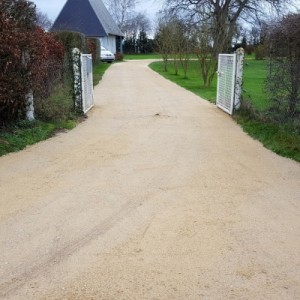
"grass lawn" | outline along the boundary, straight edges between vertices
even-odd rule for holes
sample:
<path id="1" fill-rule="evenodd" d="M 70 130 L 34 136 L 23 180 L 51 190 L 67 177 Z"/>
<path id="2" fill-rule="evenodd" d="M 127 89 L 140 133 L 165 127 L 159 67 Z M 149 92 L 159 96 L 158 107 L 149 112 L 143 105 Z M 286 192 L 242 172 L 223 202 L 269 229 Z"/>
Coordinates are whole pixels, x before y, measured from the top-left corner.
<path id="1" fill-rule="evenodd" d="M 243 96 L 244 100 L 250 101 L 255 108 L 259 110 L 264 110 L 269 108 L 271 104 L 267 99 L 267 96 L 264 90 L 265 83 L 267 75 L 268 69 L 268 62 L 264 60 L 260 60 L 246 59 L 244 65 L 244 69 L 243 92 Z"/>
<path id="2" fill-rule="evenodd" d="M 171 61 L 168 66 L 168 72 L 163 71 L 163 62 L 155 62 L 150 64 L 151 68 L 166 78 L 191 91 L 205 99 L 214 102 L 216 101 L 217 79 L 216 75 L 210 87 L 204 87 L 199 64 L 197 60 L 191 60 L 189 63 L 187 78 L 184 78 L 184 74 L 182 69 L 180 66 L 178 75 L 174 75 L 174 68 Z M 244 93 L 243 95 L 245 99 L 251 101 L 253 105 L 256 109 L 263 110 L 269 107 L 270 103 L 266 99 L 266 95 L 264 91 L 264 84 L 267 72 L 267 61 L 258 61 L 246 58 L 244 69 Z"/>
<path id="3" fill-rule="evenodd" d="M 170 62 L 168 66 L 168 72 L 165 72 L 163 66 L 163 62 L 154 62 L 150 64 L 150 68 L 157 72 L 167 79 L 172 81 L 201 97 L 212 102 L 215 102 L 216 96 L 217 77 L 216 75 L 210 87 L 204 87 L 200 70 L 199 64 L 197 60 L 191 60 L 189 63 L 187 78 L 184 78 L 184 73 L 180 65 L 178 76 L 175 74 L 173 64 Z"/>

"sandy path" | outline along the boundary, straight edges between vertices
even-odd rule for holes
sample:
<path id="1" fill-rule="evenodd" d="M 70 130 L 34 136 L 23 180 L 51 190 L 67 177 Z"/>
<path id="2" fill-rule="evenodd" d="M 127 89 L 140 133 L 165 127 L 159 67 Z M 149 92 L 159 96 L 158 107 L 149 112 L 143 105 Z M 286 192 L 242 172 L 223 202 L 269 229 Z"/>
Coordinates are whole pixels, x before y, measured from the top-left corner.
<path id="1" fill-rule="evenodd" d="M 225 114 L 209 103 L 165 80 L 147 68 L 145 61 L 113 64 L 95 91 L 96 106 L 89 114 L 89 119 L 70 132 L 58 136 L 17 153 L 0 158 L 0 298 L 7 299 L 199 299 L 300 299 L 300 164 L 275 155 L 250 138 Z"/>

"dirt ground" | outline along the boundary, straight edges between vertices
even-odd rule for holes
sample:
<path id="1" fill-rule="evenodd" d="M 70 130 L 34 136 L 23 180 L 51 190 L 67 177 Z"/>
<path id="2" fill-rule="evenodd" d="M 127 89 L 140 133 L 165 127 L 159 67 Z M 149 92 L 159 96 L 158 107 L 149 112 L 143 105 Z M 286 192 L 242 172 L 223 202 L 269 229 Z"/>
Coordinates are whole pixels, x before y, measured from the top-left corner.
<path id="1" fill-rule="evenodd" d="M 146 61 L 132 61 L 112 65 L 95 91 L 95 106 L 88 119 L 73 130 L 30 147 L 21 152 L 0 157 L 0 299 L 95 299 L 111 300 L 128 299 L 167 299 L 300 299 L 300 164 L 272 153 L 246 135 L 232 119 L 213 105 L 162 78 L 149 69 Z"/>

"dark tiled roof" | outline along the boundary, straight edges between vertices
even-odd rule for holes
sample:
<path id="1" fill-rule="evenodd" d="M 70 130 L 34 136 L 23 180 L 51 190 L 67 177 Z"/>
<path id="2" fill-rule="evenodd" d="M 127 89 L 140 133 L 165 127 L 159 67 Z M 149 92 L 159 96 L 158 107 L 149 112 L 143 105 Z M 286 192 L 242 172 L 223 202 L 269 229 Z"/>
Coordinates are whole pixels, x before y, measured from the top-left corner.
<path id="1" fill-rule="evenodd" d="M 89 37 L 104 37 L 110 35 L 124 36 L 114 21 L 101 0 L 68 0 L 57 18 L 54 23 L 51 30 L 56 31 L 66 30 L 80 32 Z"/>

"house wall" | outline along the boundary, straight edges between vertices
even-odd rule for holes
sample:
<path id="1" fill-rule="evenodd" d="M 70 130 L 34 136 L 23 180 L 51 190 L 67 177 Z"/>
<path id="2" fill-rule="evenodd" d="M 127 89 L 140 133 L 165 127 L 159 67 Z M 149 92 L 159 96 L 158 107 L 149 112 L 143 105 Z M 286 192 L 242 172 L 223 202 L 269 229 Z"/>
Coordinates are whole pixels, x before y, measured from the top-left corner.
<path id="1" fill-rule="evenodd" d="M 116 41 L 116 36 L 108 36 L 106 37 L 101 37 L 100 40 L 101 46 L 102 46 L 114 54 L 117 52 Z"/>

